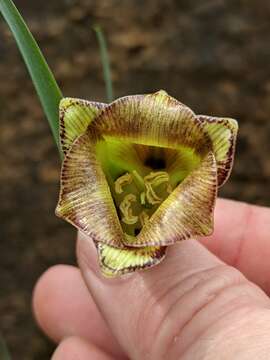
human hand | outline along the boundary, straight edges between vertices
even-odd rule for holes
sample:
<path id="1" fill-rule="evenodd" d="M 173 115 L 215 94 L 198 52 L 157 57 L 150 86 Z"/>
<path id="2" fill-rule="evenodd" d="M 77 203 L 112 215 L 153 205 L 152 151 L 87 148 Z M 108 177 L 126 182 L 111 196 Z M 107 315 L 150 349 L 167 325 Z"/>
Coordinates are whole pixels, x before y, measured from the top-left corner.
<path id="1" fill-rule="evenodd" d="M 99 273 L 96 256 L 96 251 L 91 241 L 80 234 L 77 244 L 77 254 L 81 272 L 75 266 L 59 265 L 48 270 L 39 280 L 34 291 L 33 304 L 35 315 L 40 326 L 51 338 L 59 344 L 52 358 L 54 360 L 88 359 L 99 360 L 125 359 L 146 360 L 177 359 L 181 360 L 214 359 L 262 360 L 270 358 L 270 300 L 268 296 L 270 292 L 270 209 L 227 200 L 218 200 L 215 213 L 215 231 L 213 235 L 198 241 L 188 240 L 168 248 L 168 254 L 161 264 L 153 268 L 117 279 L 104 279 Z"/>

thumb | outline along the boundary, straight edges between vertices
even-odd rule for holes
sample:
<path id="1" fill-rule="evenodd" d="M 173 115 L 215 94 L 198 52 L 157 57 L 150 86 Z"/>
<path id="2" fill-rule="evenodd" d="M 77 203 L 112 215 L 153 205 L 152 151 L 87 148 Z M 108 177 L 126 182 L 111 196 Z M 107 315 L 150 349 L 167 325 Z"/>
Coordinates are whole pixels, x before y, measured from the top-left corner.
<path id="1" fill-rule="evenodd" d="M 153 268 L 117 279 L 104 279 L 100 273 L 97 263 L 95 249 L 90 239 L 80 234 L 78 239 L 77 252 L 79 264 L 88 287 L 100 310 L 121 345 L 131 359 L 149 360 L 170 359 L 202 359 L 207 355 L 206 359 L 217 359 L 217 354 L 227 355 L 221 359 L 236 358 L 247 345 L 249 350 L 251 339 L 255 342 L 254 354 L 245 359 L 258 358 L 258 346 L 265 349 L 266 336 L 270 335 L 270 317 L 269 313 L 270 301 L 263 291 L 249 281 L 236 269 L 226 265 L 195 240 L 189 240 L 170 247 L 166 257 L 161 264 Z"/>

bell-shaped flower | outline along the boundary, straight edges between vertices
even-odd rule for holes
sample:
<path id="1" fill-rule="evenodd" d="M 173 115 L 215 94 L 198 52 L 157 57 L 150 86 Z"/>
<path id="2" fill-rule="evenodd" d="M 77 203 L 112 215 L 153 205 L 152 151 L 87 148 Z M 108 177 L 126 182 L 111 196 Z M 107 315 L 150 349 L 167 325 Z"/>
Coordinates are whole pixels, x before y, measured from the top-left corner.
<path id="1" fill-rule="evenodd" d="M 213 213 L 218 188 L 224 184 L 231 172 L 238 126 L 235 120 L 228 118 L 219 118 L 194 114 L 192 110 L 162 91 L 153 94 L 122 97 L 110 104 L 105 104 L 70 98 L 64 98 L 60 104 L 60 136 L 64 159 L 62 167 L 60 197 L 56 210 L 56 214 L 72 224 L 96 243 L 101 269 L 105 276 L 113 276 L 152 266 L 159 263 L 165 257 L 166 247 L 180 241 L 200 236 L 210 235 L 213 230 Z"/>

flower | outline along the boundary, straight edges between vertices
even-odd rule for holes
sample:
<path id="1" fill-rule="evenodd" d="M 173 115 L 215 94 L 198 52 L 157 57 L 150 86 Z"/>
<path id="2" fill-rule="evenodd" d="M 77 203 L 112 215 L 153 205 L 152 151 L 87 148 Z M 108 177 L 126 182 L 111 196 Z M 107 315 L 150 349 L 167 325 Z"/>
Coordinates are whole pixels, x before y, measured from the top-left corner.
<path id="1" fill-rule="evenodd" d="M 101 269 L 104 276 L 114 276 L 156 265 L 164 258 L 167 246 L 192 237 L 210 235 L 213 230 L 213 212 L 218 188 L 224 184 L 230 173 L 232 166 L 238 125 L 234 119 L 195 115 L 191 109 L 170 96 L 164 90 L 153 94 L 122 97 L 110 104 L 97 103 L 78 99 L 64 98 L 60 104 L 60 137 L 64 158 L 62 167 L 60 196 L 56 211 L 56 215 L 69 222 L 93 240 L 96 245 Z"/>

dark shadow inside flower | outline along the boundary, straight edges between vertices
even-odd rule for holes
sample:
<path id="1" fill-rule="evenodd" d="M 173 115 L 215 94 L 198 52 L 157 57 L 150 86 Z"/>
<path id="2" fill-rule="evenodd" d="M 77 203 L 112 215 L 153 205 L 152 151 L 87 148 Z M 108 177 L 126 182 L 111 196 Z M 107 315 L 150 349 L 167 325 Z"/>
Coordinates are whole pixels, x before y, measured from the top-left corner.
<path id="1" fill-rule="evenodd" d="M 164 158 L 161 157 L 163 156 L 158 156 L 158 157 L 153 155 L 146 158 L 144 162 L 144 165 L 149 167 L 155 170 L 160 170 L 165 168 L 166 167 L 166 163 Z"/>

